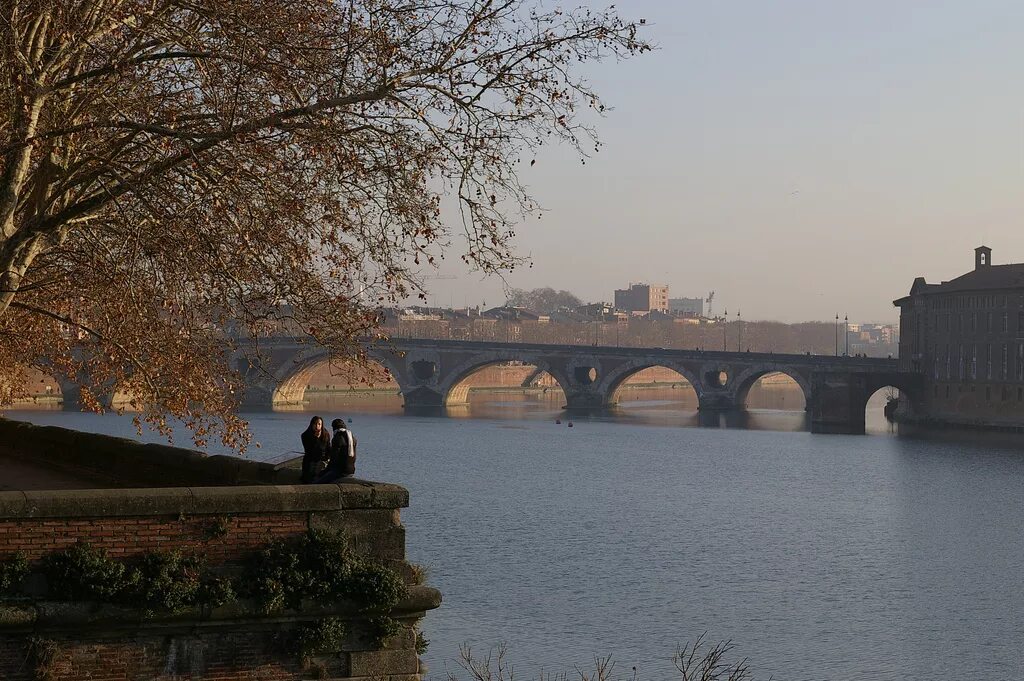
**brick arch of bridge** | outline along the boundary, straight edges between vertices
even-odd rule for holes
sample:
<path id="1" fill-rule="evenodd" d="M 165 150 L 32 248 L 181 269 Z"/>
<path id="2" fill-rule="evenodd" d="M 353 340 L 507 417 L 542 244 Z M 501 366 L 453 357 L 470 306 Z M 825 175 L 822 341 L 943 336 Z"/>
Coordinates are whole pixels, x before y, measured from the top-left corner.
<path id="1" fill-rule="evenodd" d="M 856 371 L 842 372 L 819 372 L 814 375 L 814 400 L 811 410 L 812 432 L 859 434 L 865 433 L 867 403 L 874 394 L 887 387 L 899 389 L 901 398 L 897 410 L 897 416 L 913 419 L 923 396 L 922 376 L 889 372 Z"/>
<path id="2" fill-rule="evenodd" d="M 644 370 L 657 367 L 669 369 L 679 374 L 689 382 L 693 388 L 699 401 L 704 393 L 704 385 L 699 376 L 699 372 L 694 371 L 693 367 L 685 363 L 648 359 L 644 358 L 629 361 L 617 366 L 604 377 L 599 379 L 597 390 L 604 396 L 604 400 L 607 405 L 612 405 L 616 403 L 615 395 L 621 386 L 631 377 Z"/>
<path id="3" fill-rule="evenodd" d="M 436 389 L 441 394 L 444 405 L 458 405 L 467 403 L 470 388 L 468 380 L 472 375 L 486 368 L 514 361 L 534 367 L 539 371 L 549 373 L 564 392 L 569 384 L 568 377 L 564 375 L 545 358 L 533 354 L 523 353 L 509 353 L 498 356 L 489 353 L 485 356 L 474 357 L 463 361 L 444 373 L 443 377 L 438 381 Z"/>
<path id="4" fill-rule="evenodd" d="M 782 374 L 793 380 L 801 389 L 805 403 L 805 408 L 809 409 L 813 399 L 812 395 L 811 378 L 808 371 L 785 365 L 771 365 L 745 367 L 731 380 L 735 403 L 738 408 L 745 407 L 749 392 L 760 379 L 771 374 Z"/>
<path id="5" fill-rule="evenodd" d="M 306 388 L 312 378 L 325 362 L 331 361 L 330 355 L 323 347 L 309 347 L 301 350 L 279 366 L 273 373 L 273 382 L 274 386 L 271 400 L 273 404 L 298 404 L 304 400 Z M 371 349 L 367 353 L 370 359 L 380 364 L 397 378 L 397 373 L 393 355 Z"/>
<path id="6" fill-rule="evenodd" d="M 870 400 L 878 391 L 888 388 L 894 388 L 899 391 L 900 411 L 904 416 L 913 416 L 923 396 L 920 376 L 903 376 L 882 374 L 868 378 L 865 382 L 865 386 L 862 404 L 859 405 L 861 413 L 865 411 Z"/>

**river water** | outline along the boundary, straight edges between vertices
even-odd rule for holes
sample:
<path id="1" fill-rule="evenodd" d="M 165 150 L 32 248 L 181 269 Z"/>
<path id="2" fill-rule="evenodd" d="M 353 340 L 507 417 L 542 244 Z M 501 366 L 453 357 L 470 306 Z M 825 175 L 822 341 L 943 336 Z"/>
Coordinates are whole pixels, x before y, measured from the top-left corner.
<path id="1" fill-rule="evenodd" d="M 402 416 L 390 402 L 316 405 L 326 419 L 344 412 L 359 438 L 359 476 L 402 484 L 411 490 L 411 507 L 403 512 L 410 560 L 429 567 L 429 582 L 444 592 L 445 604 L 424 619 L 431 678 L 442 679 L 464 643 L 480 654 L 504 641 L 519 677 L 591 667 L 595 656 L 613 655 L 616 677 L 647 679 L 677 678 L 670 660 L 677 647 L 707 631 L 709 639 L 731 639 L 759 680 L 1024 679 L 1024 451 L 1018 442 L 984 443 L 978 437 L 923 439 L 894 434 L 875 409 L 870 411 L 868 436 L 811 435 L 802 412 L 754 411 L 738 422 L 704 422 L 673 399 L 635 399 L 616 416 L 575 420 L 569 429 L 555 401 L 496 395 L 448 418 Z M 256 458 L 295 449 L 310 412 L 250 414 L 252 430 L 263 445 Z M 134 434 L 128 418 L 25 410 L 10 417 L 114 434 Z"/>

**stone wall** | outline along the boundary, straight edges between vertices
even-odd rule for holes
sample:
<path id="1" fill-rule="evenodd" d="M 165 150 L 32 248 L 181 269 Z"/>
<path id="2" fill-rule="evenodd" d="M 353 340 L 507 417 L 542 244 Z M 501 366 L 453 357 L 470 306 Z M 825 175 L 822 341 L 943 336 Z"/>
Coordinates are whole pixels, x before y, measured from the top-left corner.
<path id="1" fill-rule="evenodd" d="M 396 570 L 408 584 L 408 597 L 390 613 L 403 627 L 382 648 L 367 641 L 368 617 L 350 604 L 304 603 L 302 609 L 266 612 L 252 602 L 237 600 L 216 608 L 192 608 L 171 614 L 142 613 L 122 605 L 45 600 L 46 589 L 25 588 L 19 595 L 0 598 L 0 679 L 7 681 L 144 681 L 281 681 L 313 678 L 330 679 L 394 678 L 415 681 L 420 673 L 414 626 L 427 611 L 440 605 L 440 593 L 416 582 L 417 573 L 405 558 L 405 530 L 400 521 L 400 509 L 408 505 L 408 491 L 393 485 L 347 479 L 343 484 L 213 486 L 206 484 L 173 487 L 0 492 L 0 562 L 20 553 L 28 558 L 34 570 L 26 585 L 44 580 L 38 569 L 40 558 L 84 540 L 115 558 L 129 559 L 152 550 L 202 556 L 211 572 L 236 576 L 243 560 L 277 538 L 297 537 L 311 530 L 343 531 L 357 551 Z M 331 617 L 344 622 L 347 636 L 336 649 L 302 660 L 286 645 L 297 629 Z M 202 467 L 217 457 L 200 460 L 172 461 L 173 470 L 199 481 L 216 479 L 226 468 L 215 462 L 206 476 Z M 159 469 L 160 452 L 138 445 L 156 458 L 150 465 Z M 20 447 L 0 435 L 10 453 Z M 37 450 L 41 438 L 33 438 L 30 449 Z M 85 459 L 87 452 L 79 452 L 72 458 Z M 39 433 L 33 427 L 16 433 Z"/>
<path id="2" fill-rule="evenodd" d="M 54 426 L 42 426 L 0 418 L 0 453 L 30 458 L 35 463 L 85 475 L 109 486 L 123 487 L 138 486 L 174 487 L 195 485 L 294 484 L 300 482 L 299 470 L 232 456 L 206 454 L 198 451 L 158 444 L 146 444 L 130 439 L 85 432 Z"/>

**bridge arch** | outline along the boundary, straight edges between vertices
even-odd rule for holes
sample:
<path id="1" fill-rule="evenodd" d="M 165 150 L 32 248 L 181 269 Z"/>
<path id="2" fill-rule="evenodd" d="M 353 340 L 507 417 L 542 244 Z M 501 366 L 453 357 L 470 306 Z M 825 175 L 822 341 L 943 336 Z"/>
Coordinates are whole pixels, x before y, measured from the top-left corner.
<path id="1" fill-rule="evenodd" d="M 564 376 L 560 377 L 557 370 L 553 369 L 548 363 L 538 358 L 523 355 L 517 356 L 499 357 L 493 356 L 475 357 L 464 361 L 448 372 L 446 378 L 438 386 L 438 390 L 442 397 L 442 405 L 447 406 L 463 405 L 469 403 L 469 393 L 472 387 L 469 380 L 473 376 L 487 368 L 515 362 L 535 368 L 533 375 L 546 374 L 551 376 L 558 388 L 564 393 L 568 383 Z"/>
<path id="2" fill-rule="evenodd" d="M 921 396 L 918 384 L 897 379 L 888 381 L 880 380 L 869 383 L 866 388 L 863 403 L 860 407 L 860 413 L 864 415 L 866 423 L 866 414 L 873 401 L 877 401 L 879 397 L 884 396 L 887 400 L 894 397 L 896 401 L 894 407 L 883 406 L 884 414 L 890 420 L 912 420 L 919 409 Z M 888 409 L 892 409 L 891 414 Z"/>
<path id="3" fill-rule="evenodd" d="M 702 392 L 702 384 L 698 374 L 689 367 L 683 364 L 670 361 L 658 362 L 645 359 L 638 359 L 623 363 L 617 367 L 600 381 L 598 389 L 605 397 L 607 405 L 616 405 L 618 391 L 629 379 L 646 370 L 654 368 L 665 368 L 677 373 L 691 385 L 699 402 Z"/>
<path id="4" fill-rule="evenodd" d="M 751 389 L 763 378 L 777 374 L 788 377 L 801 389 L 804 400 L 804 410 L 812 403 L 812 387 L 808 376 L 794 367 L 773 365 L 771 366 L 750 367 L 743 370 L 734 378 L 733 383 L 735 394 L 735 403 L 737 407 L 742 409 L 746 406 Z"/>
<path id="5" fill-rule="evenodd" d="M 296 354 L 291 360 L 281 365 L 273 375 L 272 406 L 299 405 L 306 400 L 306 390 L 312 379 L 332 359 L 324 348 L 317 347 L 305 349 Z M 392 357 L 385 353 L 369 350 L 368 358 L 388 371 L 393 378 L 398 376 Z"/>

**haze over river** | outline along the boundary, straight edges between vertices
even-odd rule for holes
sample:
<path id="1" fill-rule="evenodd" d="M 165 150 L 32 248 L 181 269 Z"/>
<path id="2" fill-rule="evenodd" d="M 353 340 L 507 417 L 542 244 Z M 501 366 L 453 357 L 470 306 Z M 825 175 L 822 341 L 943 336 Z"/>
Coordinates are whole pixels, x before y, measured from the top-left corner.
<path id="1" fill-rule="evenodd" d="M 423 622 L 431 678 L 441 679 L 465 642 L 480 654 L 504 640 L 519 677 L 591 667 L 595 656 L 614 655 L 617 677 L 647 679 L 677 678 L 670 661 L 677 646 L 707 631 L 710 639 L 732 639 L 759 679 L 1024 679 L 1024 450 L 1018 442 L 982 443 L 979 437 L 924 439 L 893 435 L 878 409 L 869 412 L 869 436 L 812 435 L 806 431 L 803 412 L 750 412 L 742 428 L 697 427 L 697 416 L 673 399 L 636 399 L 617 416 L 576 420 L 569 429 L 556 401 L 494 395 L 452 418 L 402 417 L 389 406 L 318 405 L 313 408 L 326 419 L 343 413 L 359 439 L 358 476 L 402 484 L 411 490 L 412 506 L 403 512 L 410 560 L 430 567 L 429 582 L 443 591 L 445 602 Z M 250 414 L 262 457 L 296 449 L 312 411 Z M 134 435 L 128 418 L 24 410 L 11 417 L 102 432 Z"/>

